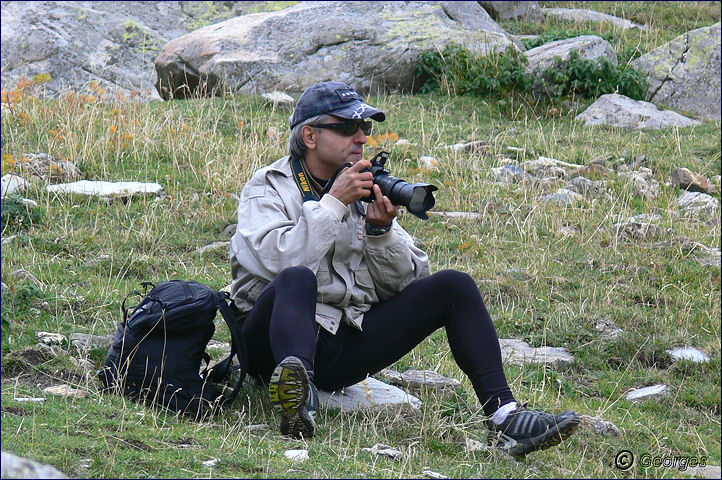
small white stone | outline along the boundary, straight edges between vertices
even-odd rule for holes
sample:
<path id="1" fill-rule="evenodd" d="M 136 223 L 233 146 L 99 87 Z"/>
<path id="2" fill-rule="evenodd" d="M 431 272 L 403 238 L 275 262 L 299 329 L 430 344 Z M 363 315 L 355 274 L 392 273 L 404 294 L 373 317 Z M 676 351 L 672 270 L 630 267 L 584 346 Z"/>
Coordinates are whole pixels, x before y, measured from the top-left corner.
<path id="1" fill-rule="evenodd" d="M 47 345 L 61 345 L 68 340 L 64 335 L 57 333 L 45 332 L 39 331 L 35 333 L 35 338 L 41 342 Z"/>
<path id="2" fill-rule="evenodd" d="M 422 474 L 423 475 L 429 478 L 436 479 L 446 479 L 450 478 L 440 473 L 436 472 L 426 469 L 421 472 Z"/>
<path id="3" fill-rule="evenodd" d="M 381 444 L 375 444 L 372 448 L 363 448 L 363 450 L 377 456 L 386 456 L 395 460 L 399 460 L 403 458 L 403 453 L 397 449 L 393 447 L 387 445 Z"/>
<path id="4" fill-rule="evenodd" d="M 46 398 L 38 397 L 15 397 L 14 400 L 18 402 L 44 402 Z"/>
<path id="5" fill-rule="evenodd" d="M 680 347 L 672 349 L 667 351 L 674 359 L 679 360 L 688 360 L 699 363 L 708 362 L 710 361 L 710 357 L 703 352 L 693 347 L 685 346 L 687 347 Z"/>
<path id="6" fill-rule="evenodd" d="M 284 452 L 285 457 L 293 461 L 301 462 L 305 461 L 309 459 L 309 455 L 308 450 L 304 449 L 291 449 L 293 450 L 288 450 Z"/>
<path id="7" fill-rule="evenodd" d="M 435 158 L 431 156 L 421 156 L 418 161 L 418 166 L 424 169 L 431 170 L 437 168 L 440 162 Z"/>
<path id="8" fill-rule="evenodd" d="M 216 465 L 219 461 L 219 459 L 217 458 L 212 458 L 212 459 L 202 462 L 203 465 L 206 466 L 212 467 Z"/>
<path id="9" fill-rule="evenodd" d="M 85 391 L 73 388 L 68 385 L 62 384 L 64 385 L 53 386 L 43 389 L 43 393 L 55 395 L 68 398 L 83 398 L 87 396 L 87 392 Z"/>
<path id="10" fill-rule="evenodd" d="M 663 384 L 659 384 L 633 390 L 626 394 L 625 398 L 630 401 L 639 401 L 648 399 L 653 397 L 665 395 L 669 393 L 670 387 Z"/>

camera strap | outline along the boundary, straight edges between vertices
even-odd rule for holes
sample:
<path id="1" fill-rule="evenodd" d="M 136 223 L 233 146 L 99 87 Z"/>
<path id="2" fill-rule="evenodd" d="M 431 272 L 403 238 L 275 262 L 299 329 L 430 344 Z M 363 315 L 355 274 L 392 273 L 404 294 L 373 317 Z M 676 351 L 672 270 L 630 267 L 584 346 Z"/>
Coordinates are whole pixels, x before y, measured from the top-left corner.
<path id="1" fill-rule="evenodd" d="M 320 198 L 313 190 L 310 183 L 310 174 L 306 171 L 305 166 L 299 159 L 292 157 L 291 160 L 291 164 L 295 181 L 303 197 L 304 202 L 311 200 L 319 202 Z"/>
<path id="2" fill-rule="evenodd" d="M 304 202 L 311 200 L 315 201 L 319 201 L 322 196 L 330 190 L 332 185 L 336 178 L 344 169 L 352 166 L 352 163 L 347 163 L 339 167 L 328 181 L 320 196 L 316 194 L 312 186 L 311 181 L 312 175 L 307 171 L 303 162 L 293 156 L 291 159 L 291 164 L 295 181 L 303 197 Z"/>

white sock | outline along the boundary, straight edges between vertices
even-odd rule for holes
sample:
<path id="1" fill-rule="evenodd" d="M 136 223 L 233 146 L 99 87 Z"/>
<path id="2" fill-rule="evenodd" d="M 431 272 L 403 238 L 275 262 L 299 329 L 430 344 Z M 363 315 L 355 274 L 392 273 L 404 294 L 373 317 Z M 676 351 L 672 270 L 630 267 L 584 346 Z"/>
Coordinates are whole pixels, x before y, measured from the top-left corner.
<path id="1" fill-rule="evenodd" d="M 506 419 L 509 413 L 513 412 L 517 407 L 517 402 L 512 402 L 502 406 L 496 411 L 492 415 L 490 418 L 491 421 L 500 426 Z"/>

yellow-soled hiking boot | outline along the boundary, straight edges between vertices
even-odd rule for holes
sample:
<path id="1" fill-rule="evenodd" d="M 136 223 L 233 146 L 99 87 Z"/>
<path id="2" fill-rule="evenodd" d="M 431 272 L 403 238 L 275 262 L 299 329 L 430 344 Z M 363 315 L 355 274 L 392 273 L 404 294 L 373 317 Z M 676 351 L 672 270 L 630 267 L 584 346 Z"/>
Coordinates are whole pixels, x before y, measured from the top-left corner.
<path id="1" fill-rule="evenodd" d="M 318 405 L 318 396 L 317 389 L 310 380 L 307 371 L 298 357 L 290 356 L 282 360 L 274 370 L 270 378 L 269 393 L 271 404 L 282 416 L 280 426 L 281 433 L 297 438 L 310 438 L 315 436 L 316 428 L 315 418 Z"/>

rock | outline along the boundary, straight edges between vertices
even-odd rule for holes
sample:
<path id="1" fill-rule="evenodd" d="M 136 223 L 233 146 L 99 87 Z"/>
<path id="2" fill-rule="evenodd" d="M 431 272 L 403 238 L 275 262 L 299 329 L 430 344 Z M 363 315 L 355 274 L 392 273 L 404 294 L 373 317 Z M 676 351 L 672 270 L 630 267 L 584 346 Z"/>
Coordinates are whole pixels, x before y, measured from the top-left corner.
<path id="1" fill-rule="evenodd" d="M 18 235 L 12 235 L 8 237 L 2 239 L 1 244 L 4 245 L 10 244 L 17 236 Z"/>
<path id="2" fill-rule="evenodd" d="M 393 447 L 387 445 L 381 444 L 376 444 L 370 448 L 363 448 L 362 450 L 369 452 L 373 455 L 380 456 L 386 456 L 394 460 L 401 460 L 403 457 L 403 453 L 397 449 Z"/>
<path id="3" fill-rule="evenodd" d="M 245 429 L 252 432 L 255 431 L 265 431 L 269 429 L 269 428 L 268 424 L 262 423 L 264 424 L 255 424 L 246 426 Z"/>
<path id="4" fill-rule="evenodd" d="M 271 2 L 158 2 L 154 1 L 114 2 L 97 1 L 73 2 L 40 1 L 28 3 L 2 2 L 2 86 L 9 90 L 15 87 L 23 76 L 29 78 L 45 74 L 50 79 L 32 89 L 35 96 L 61 97 L 67 89 L 86 92 L 98 100 L 109 101 L 125 100 L 145 101 L 159 98 L 153 86 L 155 72 L 149 67 L 162 46 L 170 40 L 200 27 L 253 10 L 278 8 Z"/>
<path id="5" fill-rule="evenodd" d="M 45 397 L 15 397 L 13 401 L 22 402 L 41 403 L 45 401 Z"/>
<path id="6" fill-rule="evenodd" d="M 709 465 L 703 466 L 699 465 L 697 466 L 688 466 L 684 473 L 694 478 L 713 479 L 717 479 L 721 478 L 722 470 L 721 466 Z"/>
<path id="7" fill-rule="evenodd" d="M 574 235 L 578 233 L 579 233 L 579 229 L 577 226 L 566 223 L 562 224 L 558 230 L 558 232 L 562 234 L 563 235 Z"/>
<path id="8" fill-rule="evenodd" d="M 586 59 L 599 63 L 603 57 L 614 65 L 618 62 L 616 53 L 613 47 L 607 41 L 596 35 L 584 35 L 582 36 L 550 42 L 540 46 L 527 50 L 524 54 L 527 58 L 526 72 L 529 74 L 534 74 L 534 72 L 540 72 L 555 65 L 557 56 L 562 62 L 568 60 L 572 51 L 577 51 L 581 59 Z"/>
<path id="9" fill-rule="evenodd" d="M 82 180 L 76 182 L 52 185 L 46 186 L 47 191 L 53 193 L 67 193 L 104 198 L 125 198 L 151 196 L 161 196 L 166 194 L 162 186 L 156 183 L 148 183 L 132 181 L 126 182 L 94 181 Z"/>
<path id="10" fill-rule="evenodd" d="M 1 456 L 1 473 L 0 477 L 4 479 L 30 479 L 41 478 L 48 479 L 69 478 L 54 467 L 49 465 L 40 463 L 34 460 L 17 456 L 9 452 L 2 451 Z"/>
<path id="11" fill-rule="evenodd" d="M 502 352 L 503 361 L 518 365 L 521 365 L 529 363 L 549 365 L 553 367 L 560 368 L 571 366 L 574 362 L 574 357 L 563 347 L 550 347 L 548 346 L 535 348 L 531 347 L 527 342 L 517 339 L 501 339 L 500 337 L 499 341 Z"/>
<path id="12" fill-rule="evenodd" d="M 9 287 L 3 282 L 1 284 L 1 291 L 2 291 L 4 295 L 4 293 L 9 291 Z"/>
<path id="13" fill-rule="evenodd" d="M 500 183 L 505 184 L 517 183 L 523 180 L 532 178 L 532 175 L 524 171 L 519 165 L 508 164 L 501 167 L 495 167 L 491 169 L 495 177 L 495 180 Z"/>
<path id="14" fill-rule="evenodd" d="M 591 164 L 577 169 L 571 170 L 569 173 L 569 177 L 573 178 L 578 177 L 601 177 L 608 178 L 610 175 L 610 170 L 606 167 L 602 165 L 596 164 Z"/>
<path id="15" fill-rule="evenodd" d="M 44 287 L 43 283 L 38 280 L 34 275 L 25 269 L 18 269 L 11 274 L 19 279 L 28 281 L 37 287 L 41 289 Z"/>
<path id="16" fill-rule="evenodd" d="M 580 203 L 584 200 L 582 196 L 574 191 L 564 188 L 559 188 L 556 192 L 549 194 L 540 196 L 537 200 L 543 203 L 552 203 L 564 206 L 573 206 Z"/>
<path id="17" fill-rule="evenodd" d="M 686 360 L 691 361 L 697 363 L 706 363 L 710 361 L 710 357 L 703 352 L 693 347 L 686 346 L 672 349 L 666 351 L 673 359 L 678 360 Z"/>
<path id="18" fill-rule="evenodd" d="M 70 335 L 70 345 L 74 347 L 82 353 L 86 353 L 91 350 L 100 349 L 109 349 L 113 341 L 113 335 L 105 335 L 101 336 L 81 333 L 75 333 Z"/>
<path id="19" fill-rule="evenodd" d="M 392 385 L 403 387 L 415 392 L 420 392 L 427 389 L 440 393 L 449 393 L 453 394 L 461 384 L 460 380 L 446 377 L 436 372 L 428 370 L 408 370 L 400 374 L 391 370 L 387 369 L 382 372 L 388 377 Z"/>
<path id="20" fill-rule="evenodd" d="M 624 30 L 634 28 L 642 30 L 650 30 L 647 26 L 635 23 L 629 20 L 606 14 L 592 10 L 584 9 L 552 8 L 542 8 L 541 13 L 546 16 L 550 16 L 580 22 L 608 22 Z"/>
<path id="21" fill-rule="evenodd" d="M 216 466 L 215 465 L 221 460 L 217 458 L 213 458 L 202 462 L 202 465 L 210 467 Z"/>
<path id="22" fill-rule="evenodd" d="M 196 251 L 198 254 L 202 254 L 210 250 L 215 250 L 224 248 L 228 248 L 230 244 L 230 241 L 217 241 L 203 247 L 199 247 Z"/>
<path id="23" fill-rule="evenodd" d="M 466 438 L 465 443 L 465 451 L 469 452 L 482 451 L 487 451 L 491 449 L 489 445 L 470 438 Z"/>
<path id="24" fill-rule="evenodd" d="M 541 156 L 534 160 L 526 161 L 521 164 L 521 167 L 527 172 L 536 177 L 547 177 L 566 178 L 568 175 L 568 170 L 573 170 L 583 167 L 582 165 L 574 164 L 561 161 L 551 158 Z"/>
<path id="25" fill-rule="evenodd" d="M 211 339 L 207 345 L 207 349 L 215 349 L 230 353 L 231 349 L 232 349 L 230 343 L 226 342 L 216 341 L 218 340 Z"/>
<path id="26" fill-rule="evenodd" d="M 599 417 L 594 417 L 587 415 L 579 415 L 580 422 L 580 426 L 589 430 L 590 430 L 599 435 L 608 436 L 621 436 L 621 433 L 616 425 Z"/>
<path id="27" fill-rule="evenodd" d="M 73 388 L 68 385 L 64 384 L 55 386 L 47 387 L 43 389 L 43 393 L 50 394 L 67 398 L 84 398 L 88 396 L 87 392 L 83 390 Z"/>
<path id="28" fill-rule="evenodd" d="M 31 185 L 22 177 L 17 175 L 11 174 L 6 174 L 1 177 L 1 188 L 0 192 L 3 199 L 7 196 L 13 193 L 20 192 L 28 188 Z"/>
<path id="29" fill-rule="evenodd" d="M 625 222 L 648 223 L 656 222 L 662 219 L 662 216 L 658 214 L 639 214 L 632 217 L 628 217 Z"/>
<path id="30" fill-rule="evenodd" d="M 80 179 L 83 174 L 80 170 L 74 163 L 57 159 L 53 156 L 46 153 L 40 153 L 34 154 L 25 152 L 17 163 L 21 171 L 32 179 L 34 178 L 44 182 L 65 182 L 74 181 Z"/>
<path id="31" fill-rule="evenodd" d="M 663 105 L 679 111 L 692 113 L 713 121 L 719 121 L 721 112 L 720 103 L 720 64 L 720 22 L 713 25 L 700 28 L 687 32 L 632 61 L 630 65 L 640 69 L 645 73 L 650 84 L 647 99 L 657 105 Z"/>
<path id="32" fill-rule="evenodd" d="M 428 478 L 437 479 L 448 479 L 449 477 L 437 472 L 436 472 L 426 469 L 421 472 L 421 474 Z M 501 3 L 505 3 L 503 2 L 498 2 Z"/>
<path id="33" fill-rule="evenodd" d="M 610 318 L 604 317 L 598 318 L 594 327 L 596 331 L 600 332 L 603 338 L 610 339 L 614 339 L 625 333 L 623 329 L 619 328 Z"/>
<path id="34" fill-rule="evenodd" d="M 475 2 L 301 2 L 284 10 L 240 16 L 187 34 L 173 40 L 165 46 L 155 61 L 157 76 L 156 87 L 163 98 L 185 98 L 194 93 L 209 94 L 220 91 L 256 94 L 278 90 L 293 93 L 300 92 L 321 80 L 338 80 L 349 84 L 362 94 L 412 90 L 417 87 L 415 68 L 420 52 L 435 50 L 454 40 L 481 54 L 505 50 L 516 42 Z"/>
<path id="35" fill-rule="evenodd" d="M 434 211 L 430 211 L 429 214 L 447 217 L 452 218 L 459 218 L 463 219 L 472 220 L 481 218 L 481 214 L 474 212 L 452 212 Z"/>
<path id="36" fill-rule="evenodd" d="M 671 183 L 676 185 L 681 189 L 694 192 L 701 192 L 711 194 L 716 193 L 717 189 L 709 183 L 708 179 L 702 175 L 691 171 L 686 168 L 680 167 L 671 171 L 670 178 Z"/>
<path id="37" fill-rule="evenodd" d="M 64 335 L 57 333 L 45 332 L 39 331 L 35 333 L 35 338 L 39 340 L 41 343 L 52 346 L 53 345 L 61 345 L 68 340 Z"/>
<path id="38" fill-rule="evenodd" d="M 367 408 L 375 409 L 380 408 L 409 406 L 414 410 L 418 410 L 422 404 L 421 400 L 407 393 L 396 387 L 370 377 L 354 385 L 345 388 L 340 392 L 331 392 L 319 391 L 319 402 L 322 407 L 340 409 L 344 411 L 352 411 Z"/>
<path id="39" fill-rule="evenodd" d="M 639 389 L 635 389 L 629 392 L 625 396 L 625 398 L 630 401 L 641 401 L 660 396 L 668 395 L 670 391 L 670 387 L 668 385 L 658 384 Z"/>
<path id="40" fill-rule="evenodd" d="M 585 110 L 574 118 L 576 120 L 585 122 L 583 126 L 609 125 L 614 127 L 634 129 L 662 129 L 672 127 L 686 127 L 700 124 L 700 122 L 689 118 L 670 110 L 661 110 L 651 103 L 632 99 L 621 94 L 606 94 L 601 96 Z"/>
<path id="41" fill-rule="evenodd" d="M 543 19 L 538 1 L 479 1 L 478 2 L 495 21 L 503 20 L 523 20 L 531 22 L 537 22 Z"/>
<path id="42" fill-rule="evenodd" d="M 475 140 L 477 141 L 463 142 L 452 145 L 445 146 L 444 148 L 455 152 L 465 152 L 471 154 L 487 154 L 491 147 L 486 141 L 482 140 Z"/>
<path id="43" fill-rule="evenodd" d="M 270 103 L 274 107 L 278 108 L 279 107 L 288 110 L 292 111 L 295 106 L 295 99 L 289 95 L 283 92 L 277 91 L 272 91 L 274 92 L 263 93 L 262 98 Z"/>
<path id="44" fill-rule="evenodd" d="M 652 240 L 669 233 L 669 229 L 662 228 L 650 223 L 632 222 L 627 222 L 625 223 L 617 223 L 612 226 L 612 231 L 615 233 L 615 237 L 621 239 L 637 240 L 641 241 Z"/>
<path id="45" fill-rule="evenodd" d="M 605 191 L 605 182 L 599 181 L 593 181 L 582 176 L 573 177 L 566 185 L 566 189 L 584 195 L 588 195 L 594 197 L 599 195 Z"/>
<path id="46" fill-rule="evenodd" d="M 720 205 L 720 201 L 716 198 L 704 193 L 694 192 L 689 192 L 685 191 L 680 193 L 680 194 L 675 203 L 684 210 L 689 213 L 700 215 L 701 214 L 713 215 L 718 212 Z"/>
<path id="47" fill-rule="evenodd" d="M 432 170 L 437 169 L 440 163 L 439 160 L 432 156 L 421 156 L 418 160 L 418 164 L 420 168 L 427 170 Z"/>
<path id="48" fill-rule="evenodd" d="M 657 197 L 659 193 L 659 182 L 655 179 L 651 170 L 642 166 L 638 171 L 622 172 L 619 173 L 619 179 L 623 181 L 637 195 L 645 198 L 652 199 Z"/>
<path id="49" fill-rule="evenodd" d="M 308 450 L 304 449 L 292 449 L 284 451 L 284 456 L 289 459 L 296 462 L 303 462 L 309 459 L 309 455 Z"/>
<path id="50" fill-rule="evenodd" d="M 228 237 L 228 238 L 232 237 L 235 233 L 237 228 L 237 224 L 235 222 L 234 224 L 230 224 L 226 227 L 225 228 L 221 234 L 224 237 Z"/>
<path id="51" fill-rule="evenodd" d="M 79 359 L 71 357 L 70 359 L 74 366 L 80 369 L 83 374 L 87 377 L 95 374 L 97 370 L 94 363 L 87 359 L 81 358 Z"/>

